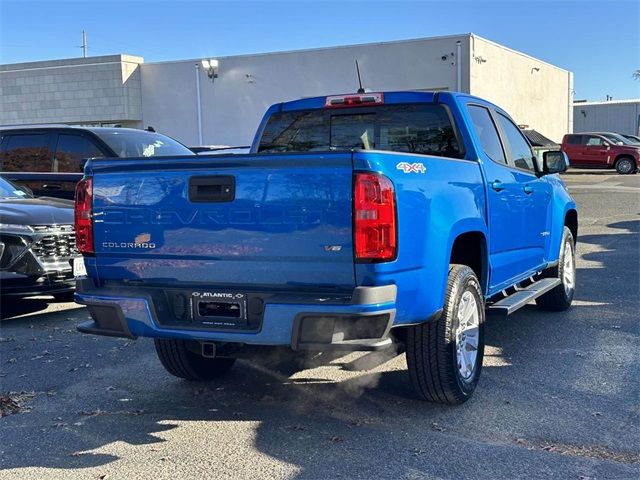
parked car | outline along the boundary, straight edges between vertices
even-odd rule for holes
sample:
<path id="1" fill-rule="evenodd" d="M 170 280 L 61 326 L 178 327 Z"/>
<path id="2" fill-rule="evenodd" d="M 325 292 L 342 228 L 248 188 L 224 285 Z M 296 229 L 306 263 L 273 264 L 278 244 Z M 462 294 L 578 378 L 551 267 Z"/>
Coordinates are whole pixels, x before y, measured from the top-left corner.
<path id="1" fill-rule="evenodd" d="M 562 151 L 566 153 L 570 161 L 572 167 L 587 168 L 615 168 L 619 174 L 631 174 L 637 172 L 640 165 L 640 146 L 633 144 L 625 138 L 614 133 L 600 132 L 581 132 L 583 133 L 569 134 L 565 135 L 562 142 Z"/>
<path id="2" fill-rule="evenodd" d="M 602 132 L 601 135 L 608 139 L 613 143 L 617 145 L 632 145 L 635 143 L 624 136 L 620 134 L 611 132 Z"/>
<path id="3" fill-rule="evenodd" d="M 640 136 L 625 134 L 620 134 L 621 136 L 625 138 L 631 142 L 635 144 L 640 144 Z"/>
<path id="4" fill-rule="evenodd" d="M 52 294 L 57 297 L 70 299 L 75 286 L 70 261 L 79 255 L 75 242 L 73 202 L 69 200 L 42 197 L 36 198 L 26 188 L 13 184 L 0 176 L 0 294 L 4 297 L 10 295 L 24 296 L 42 294 Z"/>
<path id="5" fill-rule="evenodd" d="M 76 194 L 76 230 L 87 274 L 78 280 L 76 302 L 87 305 L 93 320 L 78 326 L 81 332 L 132 338 L 153 336 L 160 361 L 170 374 L 191 380 L 211 379 L 231 369 L 237 352 L 247 345 L 288 346 L 295 350 L 378 350 L 392 347 L 393 339 L 405 345 L 409 375 L 419 398 L 452 405 L 466 401 L 475 389 L 482 369 L 485 311 L 507 316 L 534 299 L 543 309 L 564 310 L 571 306 L 575 288 L 575 243 L 578 227 L 576 205 L 558 174 L 568 167 L 564 152 L 545 152 L 539 165 L 526 138 L 505 111 L 484 100 L 461 93 L 389 92 L 316 97 L 275 105 L 267 111 L 248 155 L 206 156 L 184 162 L 183 158 L 138 160 L 89 160 Z"/>
<path id="6" fill-rule="evenodd" d="M 150 157 L 184 155 L 194 155 L 188 148 L 171 138 L 152 131 L 124 128 L 92 127 L 83 127 L 60 125 L 40 125 L 34 126 L 0 127 L 0 171 L 5 177 L 30 188 L 35 194 L 62 198 L 73 199 L 75 184 L 81 178 L 85 160 L 89 158 L 139 157 Z"/>

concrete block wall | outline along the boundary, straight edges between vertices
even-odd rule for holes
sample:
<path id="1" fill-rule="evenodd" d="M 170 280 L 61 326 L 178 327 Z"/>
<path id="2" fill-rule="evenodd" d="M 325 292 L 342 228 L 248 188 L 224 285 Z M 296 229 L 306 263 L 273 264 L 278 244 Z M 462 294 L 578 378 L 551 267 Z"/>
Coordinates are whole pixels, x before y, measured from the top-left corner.
<path id="1" fill-rule="evenodd" d="M 143 62 L 143 58 L 127 55 L 106 56 L 4 65 L 0 65 L 0 125 L 47 123 L 116 123 L 121 122 L 131 125 L 138 125 L 142 118 L 141 90 L 139 65 Z"/>

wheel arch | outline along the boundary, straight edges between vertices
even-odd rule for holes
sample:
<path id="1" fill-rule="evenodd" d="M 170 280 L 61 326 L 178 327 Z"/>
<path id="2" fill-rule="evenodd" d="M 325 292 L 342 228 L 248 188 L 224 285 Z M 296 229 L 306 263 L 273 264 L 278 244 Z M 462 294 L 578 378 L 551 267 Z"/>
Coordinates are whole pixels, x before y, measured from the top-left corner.
<path id="1" fill-rule="evenodd" d="M 631 161 L 635 167 L 635 171 L 637 171 L 638 167 L 638 162 L 634 157 L 634 156 L 628 153 L 622 153 L 618 155 L 614 159 L 613 163 L 613 167 L 617 169 L 618 162 L 623 159 L 627 159 Z"/>
<path id="2" fill-rule="evenodd" d="M 486 294 L 488 283 L 488 249 L 486 236 L 483 231 L 474 230 L 460 233 L 453 239 L 449 257 L 449 263 L 465 265 L 472 269 L 480 281 L 482 289 Z"/>
<path id="3" fill-rule="evenodd" d="M 635 163 L 636 163 L 635 159 L 632 154 L 626 153 L 620 153 L 622 154 L 618 154 L 614 159 L 614 166 L 620 159 L 627 158 L 631 160 Z"/>
<path id="4" fill-rule="evenodd" d="M 574 239 L 574 243 L 576 243 L 578 238 L 578 217 L 577 210 L 573 209 L 569 209 L 565 215 L 564 225 L 568 227 L 572 234 Z"/>

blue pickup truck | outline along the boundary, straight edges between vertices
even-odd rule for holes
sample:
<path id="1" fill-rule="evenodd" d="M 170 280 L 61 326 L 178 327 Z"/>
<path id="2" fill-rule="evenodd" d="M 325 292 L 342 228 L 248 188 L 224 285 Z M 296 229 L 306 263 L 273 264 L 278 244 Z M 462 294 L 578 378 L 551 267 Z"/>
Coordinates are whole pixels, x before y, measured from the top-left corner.
<path id="1" fill-rule="evenodd" d="M 569 164 L 563 152 L 547 152 L 537 160 L 524 136 L 505 111 L 484 100 L 461 93 L 388 92 L 340 95 L 304 99 L 273 105 L 264 115 L 249 154 L 213 156 L 89 160 L 76 191 L 76 237 L 83 259 L 75 300 L 87 306 L 93 319 L 78 326 L 81 332 L 133 338 L 153 337 L 160 362 L 171 374 L 190 380 L 210 380 L 230 369 L 239 353 L 262 346 L 287 346 L 294 350 L 375 350 L 399 346 L 405 349 L 409 376 L 420 399 L 456 405 L 469 399 L 475 389 L 482 369 L 485 314 L 510 314 L 534 299 L 543 310 L 569 309 L 575 291 L 575 244 L 578 226 L 576 206 L 559 175 Z"/>

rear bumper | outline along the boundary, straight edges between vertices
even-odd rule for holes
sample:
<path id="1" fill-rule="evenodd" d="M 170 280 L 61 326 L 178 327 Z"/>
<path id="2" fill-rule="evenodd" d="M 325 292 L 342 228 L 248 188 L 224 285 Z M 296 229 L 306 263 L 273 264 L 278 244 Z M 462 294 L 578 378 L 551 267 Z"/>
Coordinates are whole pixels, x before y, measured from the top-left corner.
<path id="1" fill-rule="evenodd" d="M 191 322 L 180 325 L 173 319 L 168 320 L 165 305 L 157 301 L 157 296 L 142 289 L 117 289 L 95 288 L 90 279 L 78 280 L 75 301 L 88 307 L 93 319 L 78 326 L 78 330 L 84 333 L 132 338 L 142 337 L 167 338 L 253 345 L 287 345 L 296 350 L 376 350 L 387 347 L 391 342 L 389 334 L 396 312 L 395 306 L 397 290 L 395 285 L 375 287 L 357 287 L 349 298 L 306 297 L 303 302 L 300 297 L 274 295 L 266 300 L 259 328 L 253 331 L 215 329 Z"/>

